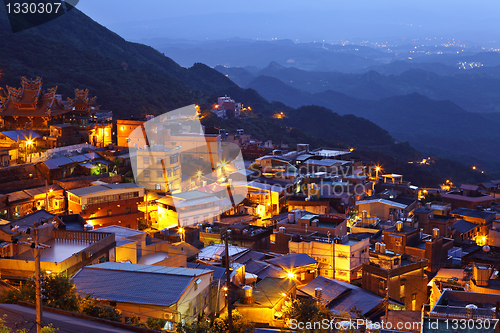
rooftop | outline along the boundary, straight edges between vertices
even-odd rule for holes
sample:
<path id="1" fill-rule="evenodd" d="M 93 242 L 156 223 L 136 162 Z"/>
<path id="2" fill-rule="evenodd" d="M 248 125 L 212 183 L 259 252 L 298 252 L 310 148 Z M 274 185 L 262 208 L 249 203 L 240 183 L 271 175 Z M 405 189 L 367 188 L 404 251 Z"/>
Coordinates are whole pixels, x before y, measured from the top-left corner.
<path id="1" fill-rule="evenodd" d="M 319 263 L 315 259 L 308 255 L 301 253 L 296 254 L 287 254 L 280 257 L 275 258 L 267 260 L 267 262 L 280 267 L 286 270 L 291 270 L 298 267 L 310 265 Z"/>
<path id="2" fill-rule="evenodd" d="M 88 241 L 65 239 L 52 239 L 43 243 L 51 247 L 42 250 L 40 257 L 42 262 L 50 262 L 59 263 L 64 261 L 69 258 L 73 255 L 80 252 L 94 243 Z M 33 261 L 34 259 L 32 251 L 29 250 L 13 257 L 13 259 L 22 260 Z"/>
<path id="3" fill-rule="evenodd" d="M 465 216 L 483 219 L 487 219 L 492 216 L 493 213 L 493 215 L 496 213 L 489 211 L 485 211 L 472 209 L 462 208 L 455 208 L 451 213 L 451 214 L 456 215 Z"/>
<path id="4" fill-rule="evenodd" d="M 282 293 L 287 294 L 294 288 L 295 284 L 294 280 L 286 279 L 282 279 L 270 277 L 266 277 L 257 284 L 254 290 L 255 303 L 264 307 L 272 307 L 276 306 L 279 301 L 284 297 Z"/>
<path id="5" fill-rule="evenodd" d="M 85 294 L 90 294 L 99 299 L 104 300 L 131 303 L 145 304 L 165 306 L 169 306 L 178 301 L 181 296 L 196 276 L 203 272 L 211 273 L 210 271 L 182 268 L 152 266 L 114 263 L 106 263 L 89 266 L 83 268 L 72 278 L 78 291 Z"/>
<path id="6" fill-rule="evenodd" d="M 213 244 L 208 246 L 204 247 L 198 255 L 198 259 L 205 260 L 220 260 L 220 258 L 224 256 L 225 252 L 225 244 Z M 232 257 L 238 254 L 242 254 L 245 252 L 249 251 L 249 249 L 242 247 L 235 246 L 229 245 L 228 248 L 229 252 L 229 256 Z"/>
<path id="7" fill-rule="evenodd" d="M 358 201 L 357 200 L 356 205 L 367 204 L 379 203 L 402 209 L 408 208 L 406 207 L 409 205 L 396 202 L 386 199 L 367 199 L 369 200 Z"/>
<path id="8" fill-rule="evenodd" d="M 123 190 L 128 189 L 138 189 L 143 187 L 134 183 L 122 183 L 118 184 L 98 185 L 86 187 L 75 189 L 67 192 L 76 196 L 81 197 L 102 192 L 106 192 L 106 191 L 119 189 Z"/>
<path id="9" fill-rule="evenodd" d="M 468 221 L 464 220 L 457 220 L 453 225 L 453 229 L 457 230 L 458 233 L 464 234 L 472 230 L 478 226 L 478 225 Z"/>

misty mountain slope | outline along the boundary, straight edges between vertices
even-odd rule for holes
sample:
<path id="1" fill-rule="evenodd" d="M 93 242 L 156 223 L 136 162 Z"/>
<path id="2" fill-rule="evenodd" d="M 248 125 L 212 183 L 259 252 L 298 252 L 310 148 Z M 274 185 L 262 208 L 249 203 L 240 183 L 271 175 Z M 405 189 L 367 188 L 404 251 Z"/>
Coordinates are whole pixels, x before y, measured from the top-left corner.
<path id="1" fill-rule="evenodd" d="M 214 69 L 221 73 L 225 75 L 240 87 L 245 87 L 257 76 L 246 69 L 241 67 L 233 67 L 215 66 Z"/>
<path id="2" fill-rule="evenodd" d="M 315 72 L 306 71 L 295 68 L 287 68 L 272 61 L 268 66 L 260 71 L 258 74 L 277 78 L 287 85 L 309 93 L 317 93 L 329 90 L 341 92 L 353 97 L 365 99 L 378 99 L 414 93 L 418 93 L 437 100 L 451 100 L 467 110 L 475 112 L 500 112 L 500 77 L 494 73 L 500 73 L 500 69 L 496 67 L 481 68 L 450 74 L 442 75 L 420 69 L 410 69 L 398 75 L 383 75 L 373 70 L 365 73 L 357 74 L 333 72 Z M 234 80 L 238 79 L 239 75 L 235 74 Z"/>
<path id="3" fill-rule="evenodd" d="M 202 64 L 197 64 L 188 69 L 181 67 L 172 60 L 149 46 L 129 42 L 98 24 L 76 9 L 55 20 L 35 28 L 13 34 L 10 30 L 4 6 L 0 6 L 0 38 L 2 42 L 0 49 L 0 86 L 19 86 L 21 76 L 34 77 L 42 76 L 45 88 L 58 85 L 58 92 L 67 97 L 73 97 L 75 88 L 89 88 L 91 94 L 97 95 L 97 102 L 104 109 L 112 109 L 117 116 L 139 115 L 142 111 L 161 113 L 179 107 L 194 103 L 211 104 L 217 95 L 233 92 L 246 104 L 258 104 L 263 107 L 262 112 L 271 112 L 269 103 L 252 91 L 243 90 L 222 74 Z"/>
<path id="4" fill-rule="evenodd" d="M 217 65 L 234 67 L 241 66 L 255 66 L 263 69 L 273 60 L 280 64 L 308 70 L 327 71 L 336 71 L 347 72 L 381 64 L 376 58 L 384 57 L 392 60 L 392 55 L 368 47 L 333 45 L 329 45 L 324 49 L 320 43 L 295 43 L 290 40 L 266 41 L 242 41 L 233 39 L 193 44 L 177 43 L 166 40 L 156 39 L 144 41 L 165 54 L 181 65 L 188 67 L 197 62 L 202 62 L 210 66 L 217 66 Z"/>
<path id="5" fill-rule="evenodd" d="M 309 94 L 289 87 L 281 81 L 268 77 L 261 76 L 252 81 L 249 86 L 256 90 L 269 100 L 280 101 L 287 105 L 308 105 L 312 104 L 322 106 L 341 114 L 350 114 L 366 118 L 389 132 L 396 139 L 409 142 L 417 148 L 430 153 L 439 154 L 455 158 L 467 163 L 474 163 L 474 157 L 496 163 L 500 163 L 500 155 L 498 155 L 498 142 L 500 142 L 500 120 L 495 117 L 469 112 L 450 101 L 438 101 L 432 100 L 425 96 L 415 93 L 407 95 L 391 97 L 380 100 L 368 100 L 358 99 L 338 92 L 330 91 L 314 94 Z M 310 117 L 315 117 L 314 111 L 310 113 Z"/>

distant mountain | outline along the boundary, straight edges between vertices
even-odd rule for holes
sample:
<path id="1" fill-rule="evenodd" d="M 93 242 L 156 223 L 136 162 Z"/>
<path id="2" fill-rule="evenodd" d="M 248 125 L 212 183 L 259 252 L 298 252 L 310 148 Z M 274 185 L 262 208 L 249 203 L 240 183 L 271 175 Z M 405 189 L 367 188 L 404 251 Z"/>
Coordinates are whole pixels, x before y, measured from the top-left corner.
<path id="1" fill-rule="evenodd" d="M 495 164 L 500 162 L 500 156 L 497 151 L 500 138 L 500 117 L 485 115 L 469 112 L 450 101 L 435 101 L 417 93 L 401 96 L 391 97 L 379 100 L 358 99 L 345 94 L 332 91 L 327 91 L 315 94 L 310 94 L 290 87 L 281 81 L 271 77 L 259 76 L 248 85 L 269 100 L 275 100 L 294 107 L 313 104 L 325 107 L 340 114 L 351 114 L 365 118 L 382 127 L 398 140 L 408 141 L 419 150 L 442 156 L 453 157 L 467 163 L 474 163 L 479 160 L 490 161 Z M 316 116 L 312 111 L 310 117 Z"/>
<path id="2" fill-rule="evenodd" d="M 395 57 L 391 54 L 367 47 L 351 45 L 347 46 L 318 43 L 295 43 L 290 40 L 263 41 L 236 40 L 232 39 L 226 40 L 194 43 L 176 43 L 169 40 L 154 39 L 143 41 L 164 53 L 183 66 L 188 67 L 197 62 L 201 62 L 214 67 L 218 65 L 222 66 L 237 67 L 254 66 L 262 68 L 274 61 L 284 66 L 317 71 L 333 71 L 348 72 L 388 62 Z"/>
<path id="3" fill-rule="evenodd" d="M 260 75 L 277 78 L 287 85 L 306 92 L 315 93 L 331 90 L 344 93 L 350 96 L 363 99 L 379 99 L 409 94 L 416 92 L 436 100 L 450 100 L 469 111 L 478 112 L 500 112 L 500 107 L 500 80 L 500 66 L 458 71 L 454 73 L 441 75 L 421 69 L 409 69 L 398 75 L 384 75 L 372 70 L 368 72 L 356 74 L 350 73 L 306 71 L 295 68 L 288 68 L 277 65 L 274 61 L 255 75 Z M 245 84 L 253 75 L 242 68 L 237 72 L 229 68 L 221 68 L 220 71 L 239 84 L 246 87 L 252 87 L 249 83 Z M 386 68 L 392 65 L 386 65 L 378 68 Z M 431 66 L 444 66 L 436 63 Z M 395 66 L 404 63 L 398 62 Z M 422 64 L 424 68 L 426 64 Z"/>
<path id="4" fill-rule="evenodd" d="M 413 70 L 417 69 L 441 75 L 451 74 L 461 72 L 457 64 L 447 65 L 441 63 L 423 62 L 406 61 L 398 60 L 387 64 L 372 66 L 365 69 L 358 71 L 362 73 L 369 71 L 375 71 L 383 75 L 400 75 L 405 72 L 409 70 Z"/>

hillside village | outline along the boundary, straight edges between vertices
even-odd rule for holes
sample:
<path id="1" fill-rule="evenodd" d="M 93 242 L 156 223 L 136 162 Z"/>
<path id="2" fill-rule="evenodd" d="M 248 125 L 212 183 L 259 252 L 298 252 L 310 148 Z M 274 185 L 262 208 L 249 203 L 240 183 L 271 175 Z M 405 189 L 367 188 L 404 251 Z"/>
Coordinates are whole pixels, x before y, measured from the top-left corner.
<path id="1" fill-rule="evenodd" d="M 359 158 L 354 148 L 311 147 L 307 141 L 295 146 L 255 138 L 241 130 L 231 133 L 222 128 L 197 125 L 204 112 L 194 105 L 188 118 L 175 111 L 161 116 L 149 114 L 127 119 L 115 119 L 112 111 L 100 109 L 87 90 L 75 89 L 75 96 L 63 98 L 55 88 L 44 89 L 42 79 L 22 79 L 20 88 L 7 87 L 5 96 L 0 96 L 0 280 L 0 292 L 23 288 L 37 268 L 32 248 L 40 248 L 40 274 L 68 276 L 78 291 L 118 310 L 123 323 L 161 319 L 165 330 L 174 331 L 178 325 L 193 324 L 201 318 L 216 318 L 230 310 L 238 312 L 258 330 L 290 328 L 285 308 L 294 300 L 312 300 L 326 309 L 337 322 L 360 319 L 396 324 L 402 320 L 421 323 L 421 327 L 398 327 L 397 331 L 430 332 L 434 324 L 447 325 L 447 319 L 498 321 L 500 285 L 500 180 L 471 184 L 454 184 L 451 178 L 439 188 L 425 188 L 404 180 L 404 175 L 384 172 L 385 166 Z M 237 117 L 253 109 L 224 95 L 208 111 L 220 117 Z"/>

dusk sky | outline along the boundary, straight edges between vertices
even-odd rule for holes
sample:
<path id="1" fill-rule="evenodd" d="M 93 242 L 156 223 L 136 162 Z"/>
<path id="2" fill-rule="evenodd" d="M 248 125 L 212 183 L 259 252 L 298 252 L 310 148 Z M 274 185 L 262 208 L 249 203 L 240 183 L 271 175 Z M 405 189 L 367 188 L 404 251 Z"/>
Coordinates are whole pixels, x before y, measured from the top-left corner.
<path id="1" fill-rule="evenodd" d="M 486 42 L 499 39 L 500 23 L 497 18 L 500 8 L 499 1 L 456 1 L 442 0 L 438 1 L 420 0 L 403 1 L 389 0 L 376 1 L 366 0 L 341 1 L 321 0 L 316 1 L 280 0 L 267 1 L 257 0 L 249 2 L 221 0 L 210 1 L 202 0 L 168 1 L 160 0 L 82 0 L 77 7 L 93 19 L 130 40 L 140 40 L 144 38 L 154 38 L 193 39 L 198 40 L 232 38 L 290 39 L 300 41 L 324 40 L 336 43 L 340 40 L 355 38 L 383 39 L 404 37 L 409 38 L 435 37 L 456 38 L 472 41 Z"/>

